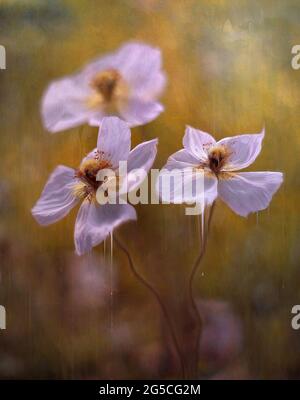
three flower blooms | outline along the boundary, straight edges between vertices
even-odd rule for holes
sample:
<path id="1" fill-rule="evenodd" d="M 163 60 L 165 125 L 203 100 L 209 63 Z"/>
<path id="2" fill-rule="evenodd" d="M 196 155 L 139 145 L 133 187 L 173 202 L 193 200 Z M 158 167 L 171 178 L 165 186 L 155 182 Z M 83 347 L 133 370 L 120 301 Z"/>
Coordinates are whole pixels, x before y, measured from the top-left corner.
<path id="1" fill-rule="evenodd" d="M 76 170 L 62 165 L 58 166 L 51 175 L 39 199 L 32 210 L 32 214 L 41 225 L 48 225 L 61 219 L 76 205 L 81 202 L 75 225 L 74 238 L 77 255 L 84 254 L 100 243 L 117 227 L 124 222 L 136 219 L 136 211 L 132 205 L 119 202 L 115 204 L 99 204 L 97 194 L 103 192 L 104 197 L 111 184 L 120 195 L 137 189 L 152 166 L 157 152 L 157 139 L 141 143 L 131 150 L 131 136 L 130 127 L 145 124 L 156 118 L 164 109 L 157 99 L 165 87 L 166 77 L 162 70 L 160 50 L 141 43 L 127 43 L 115 52 L 93 61 L 76 74 L 51 83 L 47 89 L 42 101 L 41 112 L 45 128 L 53 133 L 85 123 L 99 127 L 97 147 L 84 158 Z M 158 179 L 160 184 L 173 169 L 180 174 L 185 173 L 186 179 L 174 182 L 166 196 L 161 184 L 157 186 L 161 199 L 176 203 L 187 200 L 182 194 L 188 186 L 197 183 L 197 179 L 201 179 L 202 190 L 193 194 L 192 201 L 202 201 L 204 206 L 212 204 L 218 196 L 236 213 L 243 216 L 267 208 L 273 196 L 283 181 L 283 175 L 279 172 L 237 172 L 253 163 L 260 152 L 264 133 L 241 135 L 222 139 L 218 142 L 209 134 L 187 126 L 183 141 L 183 149 L 170 156 Z M 120 179 L 120 162 L 127 161 L 127 173 L 125 181 Z M 101 175 L 102 172 L 109 170 L 114 172 L 112 177 Z"/>

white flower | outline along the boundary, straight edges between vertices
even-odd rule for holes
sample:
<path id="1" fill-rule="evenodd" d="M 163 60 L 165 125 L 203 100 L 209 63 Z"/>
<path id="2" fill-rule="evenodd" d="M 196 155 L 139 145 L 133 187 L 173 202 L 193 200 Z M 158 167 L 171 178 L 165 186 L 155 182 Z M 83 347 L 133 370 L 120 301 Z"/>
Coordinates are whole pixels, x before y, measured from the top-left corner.
<path id="1" fill-rule="evenodd" d="M 141 43 L 127 43 L 115 52 L 104 56 L 90 63 L 79 72 L 51 83 L 45 92 L 42 101 L 41 110 L 43 122 L 46 129 L 53 133 L 87 123 L 93 126 L 99 126 L 103 118 L 108 115 L 116 115 L 123 119 L 131 126 L 141 125 L 153 120 L 163 111 L 163 107 L 157 100 L 165 85 L 166 78 L 161 69 L 161 53 L 159 49 Z"/>
<path id="2" fill-rule="evenodd" d="M 127 161 L 128 174 L 129 179 L 127 188 L 128 192 L 138 187 L 153 164 L 157 150 L 157 139 L 152 140 L 142 143 L 131 150 L 131 134 L 128 124 L 116 117 L 105 117 L 102 122 L 99 132 L 97 146 L 88 156 L 83 159 L 77 170 L 64 166 L 58 166 L 51 175 L 39 199 L 32 210 L 32 214 L 40 225 L 49 225 L 65 217 L 76 204 L 82 202 L 76 219 L 74 235 L 76 251 L 79 256 L 100 243 L 118 226 L 127 220 L 136 220 L 136 212 L 132 205 L 126 204 L 106 204 L 100 205 L 96 200 L 96 193 L 103 183 L 96 178 L 100 170 L 110 168 L 118 175 L 119 161 Z M 146 173 L 135 176 L 134 170 L 141 169 Z"/>
<path id="3" fill-rule="evenodd" d="M 249 213 L 259 211 L 267 208 L 274 194 L 280 186 L 283 180 L 283 174 L 280 172 L 236 172 L 239 170 L 247 167 L 253 163 L 261 150 L 261 146 L 264 135 L 264 131 L 259 134 L 248 134 L 225 138 L 217 142 L 212 136 L 205 132 L 195 129 L 191 127 L 187 127 L 183 141 L 184 148 L 170 156 L 164 169 L 160 175 L 160 179 L 171 170 L 199 170 L 204 172 L 204 179 L 202 173 L 199 178 L 204 180 L 204 195 L 205 205 L 209 205 L 219 196 L 233 211 L 242 216 L 246 217 Z M 178 195 L 182 193 L 182 187 L 173 187 L 170 196 L 171 202 L 178 202 Z M 164 192 L 160 189 L 160 195 L 164 201 Z M 203 192 L 199 194 L 199 199 L 203 197 Z M 184 186 L 184 180 L 179 183 Z"/>

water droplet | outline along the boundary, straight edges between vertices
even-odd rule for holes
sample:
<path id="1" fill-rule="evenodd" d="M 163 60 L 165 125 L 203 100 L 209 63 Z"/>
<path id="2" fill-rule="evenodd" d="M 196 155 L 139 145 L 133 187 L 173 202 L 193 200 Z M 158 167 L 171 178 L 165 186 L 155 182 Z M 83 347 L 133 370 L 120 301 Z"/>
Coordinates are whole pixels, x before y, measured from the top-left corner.
<path id="1" fill-rule="evenodd" d="M 202 244 L 204 241 L 204 236 L 205 220 L 205 210 L 203 210 L 201 214 L 201 232 Z"/>
<path id="2" fill-rule="evenodd" d="M 113 294 L 114 296 L 113 289 L 113 230 L 110 234 L 110 323 L 111 337 L 113 334 L 114 320 L 113 315 L 114 301 Z"/>
<path id="3" fill-rule="evenodd" d="M 106 258 L 106 239 L 104 239 L 103 246 L 103 252 L 104 262 Z"/>
<path id="4" fill-rule="evenodd" d="M 111 267 L 113 263 L 113 230 L 110 234 L 110 257 Z"/>

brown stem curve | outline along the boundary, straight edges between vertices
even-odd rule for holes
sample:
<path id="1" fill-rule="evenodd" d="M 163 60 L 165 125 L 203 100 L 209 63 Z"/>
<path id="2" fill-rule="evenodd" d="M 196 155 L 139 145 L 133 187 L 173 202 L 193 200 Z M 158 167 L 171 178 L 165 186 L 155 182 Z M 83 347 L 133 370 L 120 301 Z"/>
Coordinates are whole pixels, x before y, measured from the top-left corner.
<path id="1" fill-rule="evenodd" d="M 215 206 L 215 201 L 213 203 L 210 210 L 209 217 L 207 225 L 207 230 L 204 229 L 204 239 L 201 245 L 201 249 L 200 253 L 195 261 L 193 266 L 191 272 L 188 283 L 188 293 L 189 299 L 197 321 L 198 327 L 196 339 L 195 350 L 195 363 L 196 373 L 198 368 L 199 350 L 201 332 L 202 324 L 202 320 L 194 297 L 193 288 L 193 282 L 201 262 L 204 256 L 206 249 L 207 241 L 211 223 L 212 218 Z"/>
<path id="2" fill-rule="evenodd" d="M 145 286 L 154 296 L 159 306 L 168 326 L 173 343 L 175 349 L 178 357 L 179 365 L 180 363 L 181 373 L 184 380 L 186 376 L 185 366 L 179 344 L 168 312 L 166 307 L 161 298 L 159 294 L 153 286 L 139 273 L 135 267 L 131 256 L 128 250 L 119 240 L 115 235 L 114 239 L 119 248 L 124 252 L 127 257 L 131 271 L 141 284 Z"/>

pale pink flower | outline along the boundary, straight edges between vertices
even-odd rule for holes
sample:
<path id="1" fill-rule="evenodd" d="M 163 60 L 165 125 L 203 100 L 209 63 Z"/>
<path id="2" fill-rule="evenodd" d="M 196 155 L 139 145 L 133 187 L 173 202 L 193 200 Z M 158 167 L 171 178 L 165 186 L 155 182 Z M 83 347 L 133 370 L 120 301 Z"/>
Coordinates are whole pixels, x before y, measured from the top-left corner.
<path id="1" fill-rule="evenodd" d="M 237 172 L 238 170 L 246 168 L 254 162 L 261 150 L 262 141 L 264 137 L 264 130 L 258 134 L 247 134 L 225 138 L 217 142 L 210 134 L 187 126 L 183 142 L 184 148 L 170 156 L 165 167 L 165 173 L 162 169 L 161 177 L 169 171 L 174 169 L 183 171 L 187 169 L 195 171 L 199 170 L 204 172 L 204 178 L 201 173 L 200 177 L 194 179 L 204 179 L 204 197 L 205 205 L 211 204 L 218 196 L 236 213 L 242 216 L 246 217 L 249 213 L 259 211 L 267 208 L 274 194 L 280 186 L 283 180 L 283 174 L 279 172 Z M 178 194 L 181 194 L 181 188 L 172 187 L 171 201 L 176 203 Z M 202 199 L 203 193 L 199 193 L 199 198 Z M 159 191 L 163 200 L 163 192 Z M 184 179 L 180 184 L 185 185 Z"/>
<path id="2" fill-rule="evenodd" d="M 87 123 L 93 126 L 99 126 L 103 117 L 110 115 L 118 116 L 127 122 L 131 126 L 141 125 L 153 120 L 163 111 L 163 107 L 157 100 L 165 85 L 166 79 L 165 75 L 161 68 L 161 53 L 159 49 L 140 43 L 131 42 L 124 45 L 114 53 L 108 54 L 93 61 L 77 73 L 52 82 L 46 90 L 42 100 L 41 110 L 43 122 L 46 129 L 53 133 Z"/>
<path id="3" fill-rule="evenodd" d="M 96 199 L 96 193 L 103 182 L 96 180 L 100 170 L 110 169 L 118 176 L 119 161 L 127 161 L 128 178 L 127 187 L 128 192 L 138 187 L 153 164 L 157 150 L 157 138 L 140 144 L 131 151 L 131 135 L 128 124 L 116 117 L 105 117 L 102 122 L 99 131 L 97 146 L 88 156 L 83 159 L 77 170 L 61 165 L 54 170 L 45 186 L 40 198 L 32 210 L 32 214 L 40 225 L 49 225 L 65 217 L 76 204 L 82 202 L 76 219 L 74 236 L 76 252 L 81 255 L 100 243 L 118 226 L 124 222 L 136 219 L 136 210 L 129 204 L 99 204 Z M 135 170 L 140 169 L 146 173 L 135 175 Z"/>

